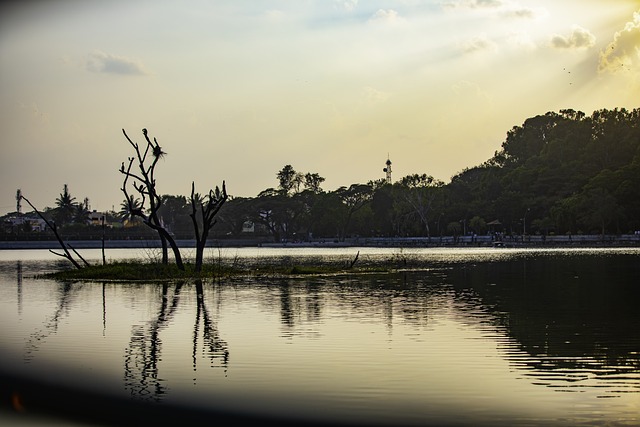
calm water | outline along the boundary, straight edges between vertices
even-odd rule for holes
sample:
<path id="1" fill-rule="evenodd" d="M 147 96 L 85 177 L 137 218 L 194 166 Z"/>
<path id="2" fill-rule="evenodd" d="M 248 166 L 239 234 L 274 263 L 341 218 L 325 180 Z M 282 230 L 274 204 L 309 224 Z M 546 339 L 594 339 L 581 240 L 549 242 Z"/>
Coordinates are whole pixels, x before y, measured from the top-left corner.
<path id="1" fill-rule="evenodd" d="M 0 251 L 0 353 L 3 371 L 56 386 L 63 385 L 138 402 L 293 419 L 369 424 L 550 425 L 640 425 L 640 249 L 558 250 L 464 249 L 242 249 L 210 250 L 210 262 L 246 263 L 268 260 L 293 263 L 296 257 L 347 263 L 360 251 L 359 264 L 393 260 L 399 267 L 398 273 L 277 279 L 237 278 L 216 283 L 124 284 L 102 283 L 62 283 L 34 278 L 35 274 L 67 267 L 64 261 L 46 251 Z M 155 257 L 146 250 L 108 250 L 107 259 Z M 96 262 L 102 258 L 98 250 L 82 252 Z"/>

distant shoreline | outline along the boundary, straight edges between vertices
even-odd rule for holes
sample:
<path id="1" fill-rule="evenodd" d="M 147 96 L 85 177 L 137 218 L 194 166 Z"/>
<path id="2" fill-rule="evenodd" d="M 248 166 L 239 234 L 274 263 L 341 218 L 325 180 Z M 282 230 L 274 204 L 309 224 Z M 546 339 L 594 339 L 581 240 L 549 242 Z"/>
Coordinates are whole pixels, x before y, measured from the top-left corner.
<path id="1" fill-rule="evenodd" d="M 211 240 L 207 242 L 207 247 L 238 247 L 303 248 L 324 247 L 328 248 L 343 247 L 387 247 L 408 248 L 467 247 L 587 247 L 640 247 L 640 234 L 628 234 L 626 235 L 610 235 L 540 236 L 536 235 L 528 236 L 511 236 L 496 240 L 491 236 L 438 237 L 376 238 L 352 238 L 341 241 L 329 239 L 320 239 L 302 242 L 268 242 L 256 239 L 229 239 Z M 43 249 L 60 249 L 59 243 L 54 240 L 42 240 L 40 241 L 0 241 L 0 250 Z M 160 248 L 160 240 L 105 240 L 104 245 L 106 249 L 147 248 Z M 76 249 L 102 249 L 102 240 L 71 240 L 66 242 Z M 181 248 L 195 248 L 195 240 L 176 240 L 177 245 Z"/>

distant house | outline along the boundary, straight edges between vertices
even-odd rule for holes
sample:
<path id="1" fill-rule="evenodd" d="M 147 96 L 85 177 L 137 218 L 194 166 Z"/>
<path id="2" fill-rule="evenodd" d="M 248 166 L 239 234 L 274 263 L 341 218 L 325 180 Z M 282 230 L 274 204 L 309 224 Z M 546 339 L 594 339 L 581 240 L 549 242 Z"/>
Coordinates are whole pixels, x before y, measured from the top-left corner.
<path id="1" fill-rule="evenodd" d="M 46 222 L 42 219 L 36 216 L 24 215 L 20 215 L 18 216 L 11 216 L 5 218 L 5 228 L 10 229 L 23 228 L 26 224 L 31 231 L 38 232 L 43 232 L 46 228 Z"/>
<path id="2" fill-rule="evenodd" d="M 102 225 L 104 219 L 105 221 L 106 219 L 105 214 L 101 212 L 96 212 L 98 211 L 94 210 L 88 214 L 87 221 L 88 225 Z"/>

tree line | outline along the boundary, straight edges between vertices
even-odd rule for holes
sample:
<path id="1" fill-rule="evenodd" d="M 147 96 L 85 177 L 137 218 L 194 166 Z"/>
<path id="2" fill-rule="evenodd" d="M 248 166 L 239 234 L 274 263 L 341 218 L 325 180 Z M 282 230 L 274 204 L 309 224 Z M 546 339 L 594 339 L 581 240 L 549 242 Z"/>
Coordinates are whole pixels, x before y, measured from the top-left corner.
<path id="1" fill-rule="evenodd" d="M 509 130 L 499 150 L 483 164 L 462 170 L 447 184 L 425 173 L 410 174 L 392 183 L 382 179 L 340 187 L 332 191 L 321 189 L 325 178 L 318 173 L 300 172 L 288 164 L 275 174 L 274 186 L 267 188 L 254 197 L 228 197 L 224 185 L 203 195 L 197 194 L 193 183 L 190 196 L 163 195 L 156 186 L 155 168 L 158 160 L 165 155 L 155 139 L 151 140 L 143 129 L 145 144 L 138 146 L 122 131 L 136 154 L 121 164 L 123 200 L 118 217 L 132 224 L 143 224 L 157 232 L 165 248 L 175 237 L 196 239 L 198 245 L 204 245 L 209 236 L 241 238 L 248 224 L 254 226 L 253 236 L 261 236 L 275 242 L 316 239 L 343 240 L 353 236 L 370 237 L 421 236 L 430 237 L 497 232 L 508 234 L 623 234 L 640 230 L 640 109 L 628 109 L 596 110 L 589 116 L 582 112 L 568 109 L 528 118 L 524 123 Z M 89 202 L 75 203 L 65 185 L 54 212 L 60 224 L 69 224 L 84 215 Z"/>
<path id="2" fill-rule="evenodd" d="M 220 212 L 222 228 L 230 235 L 240 236 L 243 222 L 249 221 L 261 225 L 277 241 L 288 239 L 328 238 L 341 239 L 354 236 L 434 236 L 497 232 L 512 234 L 622 234 L 640 230 L 640 109 L 597 110 L 589 117 L 582 112 L 568 109 L 535 116 L 508 131 L 504 141 L 493 157 L 480 165 L 460 171 L 447 184 L 427 174 L 410 174 L 391 184 L 382 179 L 325 192 L 320 186 L 324 179 L 317 174 L 299 173 L 289 164 L 276 174 L 277 188 L 267 188 L 254 198 L 232 198 Z"/>

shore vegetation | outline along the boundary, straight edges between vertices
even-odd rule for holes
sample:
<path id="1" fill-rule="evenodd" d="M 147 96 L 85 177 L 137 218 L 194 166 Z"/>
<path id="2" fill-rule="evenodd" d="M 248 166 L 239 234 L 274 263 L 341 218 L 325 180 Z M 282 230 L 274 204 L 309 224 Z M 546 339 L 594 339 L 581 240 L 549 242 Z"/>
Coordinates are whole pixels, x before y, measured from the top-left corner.
<path id="1" fill-rule="evenodd" d="M 128 282 L 134 281 L 159 282 L 196 279 L 205 280 L 217 280 L 230 277 L 248 276 L 253 277 L 283 277 L 352 274 L 385 273 L 395 271 L 400 264 L 394 258 L 374 264 L 368 264 L 356 265 L 357 256 L 351 260 L 334 260 L 329 262 L 293 257 L 288 257 L 269 260 L 253 261 L 240 263 L 235 260 L 224 262 L 217 260 L 206 262 L 198 269 L 194 263 L 185 262 L 182 269 L 173 263 L 167 264 L 160 263 L 149 260 L 130 260 L 114 261 L 107 264 L 88 265 L 81 269 L 67 269 L 45 274 L 39 277 L 64 281 L 105 281 Z"/>

